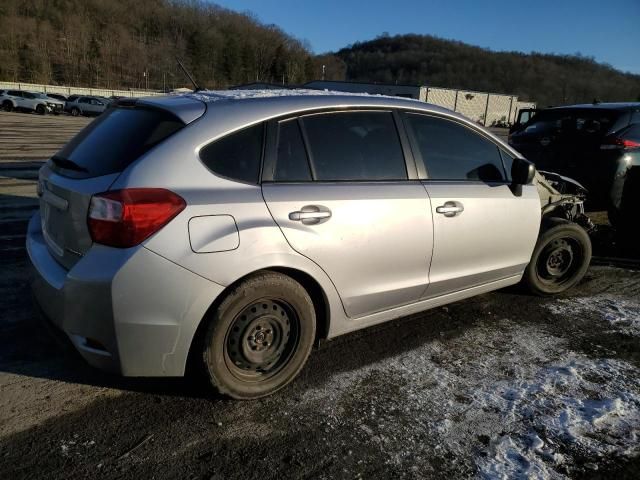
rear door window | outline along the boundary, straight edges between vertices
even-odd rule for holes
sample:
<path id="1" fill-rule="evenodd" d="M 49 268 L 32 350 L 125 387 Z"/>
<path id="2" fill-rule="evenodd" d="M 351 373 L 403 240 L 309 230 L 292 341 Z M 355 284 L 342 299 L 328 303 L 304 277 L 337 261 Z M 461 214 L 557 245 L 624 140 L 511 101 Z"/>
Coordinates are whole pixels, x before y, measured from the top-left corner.
<path id="1" fill-rule="evenodd" d="M 454 121 L 427 115 L 408 113 L 407 117 L 417 148 L 427 174 L 427 178 L 431 180 L 470 180 L 490 182 L 500 182 L 506 179 L 503 165 L 499 150 L 495 144 L 469 128 Z"/>
<path id="2" fill-rule="evenodd" d="M 311 181 L 312 179 L 308 158 L 303 140 L 297 119 L 283 121 L 279 123 L 276 162 L 273 177 L 274 181 L 283 182 L 292 182 Z"/>
<path id="3" fill-rule="evenodd" d="M 219 176 L 242 182 L 255 184 L 259 183 L 259 179 L 262 156 L 264 135 L 264 126 L 262 123 L 244 129 L 226 136 L 202 148 L 200 152 L 200 158 L 206 167 Z"/>
<path id="4" fill-rule="evenodd" d="M 131 163 L 149 150 L 181 129 L 185 124 L 168 112 L 160 110 L 128 107 L 110 109 L 86 127 L 53 157 L 54 162 L 63 167 L 66 165 L 83 176 L 90 177 L 105 175 L 122 171 Z"/>
<path id="5" fill-rule="evenodd" d="M 307 137 L 312 168 L 316 181 L 361 181 L 402 180 L 407 179 L 406 164 L 392 113 L 375 111 L 359 111 L 357 112 L 338 112 L 305 116 L 302 120 Z"/>

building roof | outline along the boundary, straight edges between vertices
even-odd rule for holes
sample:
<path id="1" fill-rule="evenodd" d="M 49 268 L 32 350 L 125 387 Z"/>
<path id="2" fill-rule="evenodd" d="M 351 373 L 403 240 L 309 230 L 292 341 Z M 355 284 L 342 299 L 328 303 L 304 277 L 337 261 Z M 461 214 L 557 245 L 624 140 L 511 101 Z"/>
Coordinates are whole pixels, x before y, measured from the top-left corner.
<path id="1" fill-rule="evenodd" d="M 363 85 L 367 85 L 383 87 L 404 87 L 419 88 L 427 85 L 407 84 L 386 83 L 372 82 L 349 81 L 333 80 L 313 80 L 306 83 L 302 87 L 307 87 L 315 83 L 331 83 L 346 84 Z"/>
<path id="2" fill-rule="evenodd" d="M 559 109 L 570 108 L 586 108 L 593 109 L 591 108 L 602 109 L 625 109 L 640 108 L 640 102 L 598 102 L 600 103 L 579 104 L 558 106 L 550 107 L 551 108 Z"/>

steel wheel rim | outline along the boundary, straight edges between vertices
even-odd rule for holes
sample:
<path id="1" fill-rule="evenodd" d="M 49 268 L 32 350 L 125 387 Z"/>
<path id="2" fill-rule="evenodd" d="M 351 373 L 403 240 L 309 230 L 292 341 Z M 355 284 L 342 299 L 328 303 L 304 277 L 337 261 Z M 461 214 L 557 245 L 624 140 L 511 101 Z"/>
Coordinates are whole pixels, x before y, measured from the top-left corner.
<path id="1" fill-rule="evenodd" d="M 580 264 L 579 260 L 582 255 L 582 248 L 579 243 L 575 239 L 568 237 L 562 237 L 549 242 L 544 248 L 538 259 L 536 267 L 537 274 L 542 283 L 560 285 L 570 280 L 578 269 Z"/>
<path id="2" fill-rule="evenodd" d="M 240 380 L 252 382 L 262 382 L 276 375 L 286 366 L 296 350 L 299 341 L 300 323 L 294 309 L 287 303 L 279 299 L 265 298 L 251 303 L 235 316 L 227 332 L 224 348 L 224 360 L 230 372 Z"/>

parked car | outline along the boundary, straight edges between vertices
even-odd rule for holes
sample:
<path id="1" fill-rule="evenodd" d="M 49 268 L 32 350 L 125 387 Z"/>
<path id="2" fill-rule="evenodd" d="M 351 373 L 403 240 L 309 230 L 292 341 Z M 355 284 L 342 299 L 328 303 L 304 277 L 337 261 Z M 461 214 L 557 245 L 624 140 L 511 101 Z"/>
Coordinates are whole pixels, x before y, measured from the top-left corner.
<path id="1" fill-rule="evenodd" d="M 299 373 L 316 341 L 522 282 L 539 295 L 561 292 L 576 284 L 586 272 L 591 252 L 579 185 L 555 175 L 546 181 L 520 154 L 481 127 L 451 111 L 416 101 L 398 98 L 285 90 L 280 92 L 199 93 L 176 96 L 121 100 L 80 133 L 40 169 L 39 178 L 40 211 L 30 220 L 26 245 L 35 271 L 32 289 L 45 317 L 66 334 L 89 364 L 130 376 L 183 376 L 190 360 L 203 367 L 213 387 L 227 396 L 248 399 L 270 394 L 290 382 Z"/>
<path id="2" fill-rule="evenodd" d="M 73 116 L 78 116 L 82 115 L 89 116 L 94 116 L 99 115 L 107 109 L 110 103 L 109 99 L 101 97 L 91 96 L 72 96 L 67 101 L 64 108 L 68 112 Z"/>
<path id="3" fill-rule="evenodd" d="M 43 93 L 15 90 L 4 90 L 0 96 L 0 104 L 5 111 L 9 112 L 13 110 L 29 112 L 35 112 L 41 115 L 48 113 L 53 113 L 57 115 L 63 111 L 64 103 L 58 100 L 49 97 Z"/>
<path id="4" fill-rule="evenodd" d="M 61 101 L 63 103 L 67 101 L 67 97 L 65 95 L 53 93 L 47 93 L 46 95 L 50 98 Z"/>
<path id="5" fill-rule="evenodd" d="M 636 222 L 638 208 L 637 193 L 640 187 L 640 103 L 597 103 L 595 104 L 577 105 L 540 110 L 516 132 L 510 134 L 509 143 L 540 169 L 546 169 L 574 178 L 586 187 L 589 193 L 587 206 L 593 210 L 606 209 L 613 224 L 627 224 Z"/>

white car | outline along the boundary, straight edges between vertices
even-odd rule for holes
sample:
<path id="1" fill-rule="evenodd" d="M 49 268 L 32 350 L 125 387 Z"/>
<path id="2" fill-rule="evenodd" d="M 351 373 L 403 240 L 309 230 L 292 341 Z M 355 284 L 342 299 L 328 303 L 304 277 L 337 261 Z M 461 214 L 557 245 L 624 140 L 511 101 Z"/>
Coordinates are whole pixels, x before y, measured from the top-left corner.
<path id="1" fill-rule="evenodd" d="M 565 291 L 580 281 L 590 265 L 591 249 L 581 197 L 560 194 L 550 183 L 564 181 L 557 175 L 547 182 L 521 155 L 486 130 L 454 112 L 416 100 L 301 90 L 241 90 L 119 100 L 40 168 L 38 186 L 40 210 L 30 221 L 26 243 L 34 272 L 31 281 L 37 303 L 52 325 L 63 332 L 91 365 L 128 376 L 183 376 L 192 359 L 218 391 L 237 399 L 255 398 L 275 392 L 298 375 L 317 339 L 325 339 L 521 282 L 541 296 Z"/>
<path id="2" fill-rule="evenodd" d="M 82 115 L 87 116 L 96 116 L 101 114 L 109 107 L 111 100 L 103 97 L 91 96 L 71 96 L 64 105 L 64 110 L 74 116 L 78 116 Z"/>
<path id="3" fill-rule="evenodd" d="M 0 92 L 0 103 L 5 111 L 9 112 L 14 110 L 21 111 L 35 112 L 41 115 L 48 113 L 53 113 L 57 115 L 63 112 L 65 103 L 41 93 L 16 90 L 4 90 Z"/>

